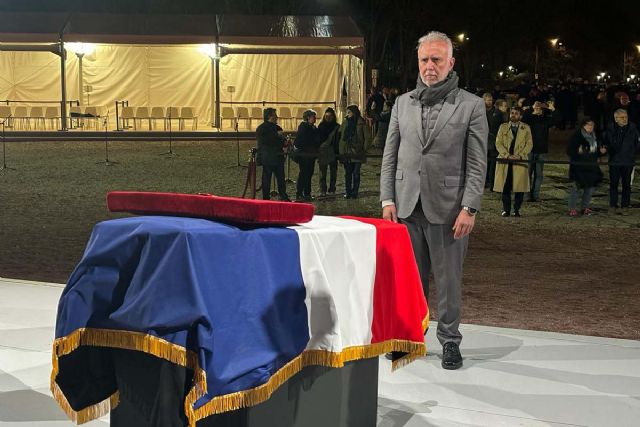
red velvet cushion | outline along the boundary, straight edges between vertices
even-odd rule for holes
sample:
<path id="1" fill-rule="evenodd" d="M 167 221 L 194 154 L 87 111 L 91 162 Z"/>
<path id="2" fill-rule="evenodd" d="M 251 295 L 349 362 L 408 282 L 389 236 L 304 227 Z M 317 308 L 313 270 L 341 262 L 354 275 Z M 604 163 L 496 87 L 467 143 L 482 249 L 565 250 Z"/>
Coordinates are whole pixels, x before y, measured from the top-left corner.
<path id="1" fill-rule="evenodd" d="M 285 225 L 308 222 L 313 218 L 314 206 L 310 204 L 222 197 L 206 194 L 190 194 L 147 192 L 123 192 L 117 191 L 108 193 L 107 198 L 107 204 L 110 211 L 115 212 L 129 212 L 135 214 L 143 214 L 199 217 L 246 224 L 262 224 Z"/>

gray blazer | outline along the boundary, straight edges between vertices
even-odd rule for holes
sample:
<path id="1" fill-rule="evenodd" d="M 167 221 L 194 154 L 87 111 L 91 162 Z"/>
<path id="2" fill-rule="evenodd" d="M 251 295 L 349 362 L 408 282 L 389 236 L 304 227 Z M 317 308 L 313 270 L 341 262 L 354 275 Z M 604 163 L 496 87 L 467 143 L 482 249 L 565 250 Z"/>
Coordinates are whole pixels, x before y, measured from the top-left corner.
<path id="1" fill-rule="evenodd" d="M 462 206 L 467 206 L 480 210 L 486 173 L 488 128 L 484 103 L 482 99 L 460 88 L 448 96 L 444 103 L 427 141 L 422 127 L 422 104 L 411 96 L 414 92 L 406 93 L 397 98 L 392 113 L 382 161 L 380 184 L 380 201 L 393 200 L 396 205 L 398 217 L 403 218 L 410 216 L 419 198 L 426 218 L 431 224 L 454 224 Z"/>

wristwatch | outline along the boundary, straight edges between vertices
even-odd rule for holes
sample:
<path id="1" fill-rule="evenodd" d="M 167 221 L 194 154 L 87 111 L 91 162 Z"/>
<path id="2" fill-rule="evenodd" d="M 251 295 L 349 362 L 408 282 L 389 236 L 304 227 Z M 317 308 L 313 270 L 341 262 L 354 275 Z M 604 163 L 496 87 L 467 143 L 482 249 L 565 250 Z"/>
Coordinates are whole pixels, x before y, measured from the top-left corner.
<path id="1" fill-rule="evenodd" d="M 479 211 L 477 209 L 467 206 L 463 206 L 462 209 L 472 216 L 477 215 L 475 214 Z"/>

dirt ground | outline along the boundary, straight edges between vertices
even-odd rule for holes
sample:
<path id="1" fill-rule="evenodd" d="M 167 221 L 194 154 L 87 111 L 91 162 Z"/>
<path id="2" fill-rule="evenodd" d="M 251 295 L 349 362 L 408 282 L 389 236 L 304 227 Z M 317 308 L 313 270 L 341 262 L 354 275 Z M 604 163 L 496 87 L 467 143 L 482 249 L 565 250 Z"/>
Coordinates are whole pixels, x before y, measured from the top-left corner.
<path id="1" fill-rule="evenodd" d="M 640 256 L 640 209 L 634 208 L 629 216 L 607 215 L 606 187 L 601 185 L 594 198 L 595 216 L 587 218 L 569 218 L 566 214 L 566 166 L 548 165 L 540 203 L 524 205 L 522 218 L 500 218 L 499 194 L 488 192 L 471 241 L 465 267 L 463 294 L 463 322 L 495 326 L 634 339 L 640 339 L 640 286 L 637 267 Z M 188 192 L 209 192 L 222 195 L 240 195 L 244 186 L 246 169 L 235 167 L 235 142 L 179 143 L 173 148 L 180 155 L 172 159 L 159 156 L 164 150 L 164 143 L 112 143 L 111 157 L 121 163 L 114 166 L 99 164 L 105 148 L 97 143 L 22 143 L 7 145 L 8 164 L 16 169 L 0 173 L 0 277 L 64 283 L 80 258 L 95 222 L 119 217 L 107 212 L 104 200 L 107 191 L 128 189 Z M 317 214 L 344 215 L 379 216 L 377 175 L 380 159 L 372 159 L 363 170 L 362 197 L 356 200 L 330 199 L 316 201 Z M 554 136 L 555 147 L 551 157 L 563 161 L 563 144 L 569 134 L 557 132 Z M 640 189 L 636 183 L 632 202 L 637 206 Z M 340 170 L 338 187 L 344 188 Z M 251 144 L 242 143 L 243 154 Z M 297 172 L 294 165 L 290 174 L 294 179 Z M 437 308 L 431 303 L 432 317 Z"/>

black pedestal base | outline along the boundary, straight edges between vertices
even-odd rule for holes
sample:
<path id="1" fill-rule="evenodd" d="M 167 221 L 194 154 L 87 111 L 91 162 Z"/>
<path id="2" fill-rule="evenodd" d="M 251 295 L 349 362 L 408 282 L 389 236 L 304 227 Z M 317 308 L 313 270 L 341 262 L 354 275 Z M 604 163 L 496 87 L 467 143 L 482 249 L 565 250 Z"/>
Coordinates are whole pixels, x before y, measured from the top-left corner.
<path id="1" fill-rule="evenodd" d="M 377 415 L 378 357 L 347 363 L 343 369 L 334 369 L 316 366 L 307 367 L 276 390 L 270 399 L 258 405 L 208 417 L 198 422 L 197 427 L 375 427 Z M 183 426 L 188 423 L 184 416 L 183 404 L 192 376 L 190 371 L 166 361 L 142 353 L 123 350 L 113 350 L 113 358 L 120 397 L 120 404 L 111 414 L 111 427 L 132 427 Z"/>

